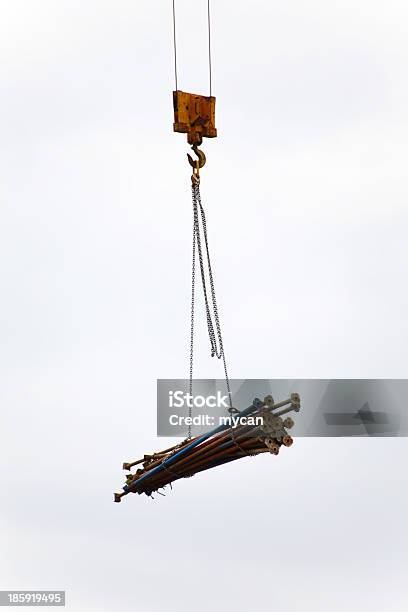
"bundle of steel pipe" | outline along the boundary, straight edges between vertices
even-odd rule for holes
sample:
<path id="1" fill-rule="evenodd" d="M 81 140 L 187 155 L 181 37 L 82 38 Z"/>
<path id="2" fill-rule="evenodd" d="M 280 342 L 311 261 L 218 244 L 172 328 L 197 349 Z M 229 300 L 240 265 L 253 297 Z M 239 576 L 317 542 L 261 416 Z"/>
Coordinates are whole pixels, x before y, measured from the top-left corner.
<path id="1" fill-rule="evenodd" d="M 292 445 L 293 440 L 287 431 L 295 424 L 290 417 L 281 418 L 289 412 L 300 410 L 300 400 L 298 394 L 292 394 L 289 399 L 275 404 L 271 396 L 265 397 L 263 401 L 256 398 L 248 408 L 238 413 L 234 420 L 234 424 L 224 424 L 205 434 L 191 439 L 187 439 L 172 447 L 130 463 L 124 463 L 122 468 L 128 471 L 123 492 L 114 494 L 114 502 L 120 502 L 122 497 L 130 493 L 145 494 L 149 496 L 175 481 L 223 464 L 231 462 L 246 456 L 253 456 L 267 452 L 277 455 L 282 445 L 288 447 Z M 131 469 L 138 465 L 142 465 L 132 474 Z"/>

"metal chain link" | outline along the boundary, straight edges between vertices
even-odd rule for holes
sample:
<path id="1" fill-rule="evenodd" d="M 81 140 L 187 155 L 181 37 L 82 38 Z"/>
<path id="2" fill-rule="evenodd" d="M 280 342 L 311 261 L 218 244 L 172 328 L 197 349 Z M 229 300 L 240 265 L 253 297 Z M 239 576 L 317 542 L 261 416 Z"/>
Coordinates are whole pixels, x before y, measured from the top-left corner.
<path id="1" fill-rule="evenodd" d="M 192 288 L 191 311 L 190 346 L 190 382 L 189 386 L 190 396 L 192 396 L 193 378 L 194 336 L 195 287 L 196 247 L 198 252 L 199 261 L 206 315 L 208 333 L 210 341 L 211 355 L 223 360 L 223 364 L 227 390 L 231 412 L 233 411 L 231 391 L 222 337 L 220 320 L 216 298 L 216 294 L 209 249 L 206 218 L 204 209 L 202 205 L 199 183 L 199 179 L 197 176 L 192 184 L 193 222 L 193 246 L 192 269 Z M 210 284 L 211 300 L 211 304 L 215 322 L 215 330 L 212 317 L 206 282 L 205 267 L 207 267 L 208 276 Z M 205 247 L 205 261 L 204 259 L 202 245 L 201 226 Z M 189 425 L 188 432 L 188 438 L 191 438 L 191 425 Z M 190 418 L 193 410 L 190 402 L 189 411 Z"/>

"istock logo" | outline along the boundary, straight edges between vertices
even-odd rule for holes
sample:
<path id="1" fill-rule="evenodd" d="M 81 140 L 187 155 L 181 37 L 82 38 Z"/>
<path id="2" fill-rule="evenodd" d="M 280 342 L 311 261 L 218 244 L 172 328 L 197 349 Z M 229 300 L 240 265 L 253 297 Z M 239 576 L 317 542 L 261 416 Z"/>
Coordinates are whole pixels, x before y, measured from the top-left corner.
<path id="1" fill-rule="evenodd" d="M 180 391 L 169 391 L 169 407 L 173 408 L 192 407 L 200 408 L 204 407 L 211 408 L 229 408 L 228 397 L 227 395 L 222 395 L 219 390 L 216 395 L 210 395 L 206 396 L 200 395 L 192 395 L 179 390 Z"/>

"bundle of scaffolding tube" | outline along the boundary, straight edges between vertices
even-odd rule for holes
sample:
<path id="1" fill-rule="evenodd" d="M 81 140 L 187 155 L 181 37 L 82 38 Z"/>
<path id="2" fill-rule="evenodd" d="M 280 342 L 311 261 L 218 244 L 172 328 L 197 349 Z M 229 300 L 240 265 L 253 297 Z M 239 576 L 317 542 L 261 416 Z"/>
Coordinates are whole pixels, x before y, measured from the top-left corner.
<path id="1" fill-rule="evenodd" d="M 144 457 L 131 463 L 124 463 L 122 468 L 128 471 L 123 492 L 114 494 L 114 501 L 118 502 L 129 493 L 145 494 L 149 496 L 182 478 L 190 477 L 200 472 L 246 457 L 268 452 L 277 456 L 281 446 L 290 447 L 294 439 L 286 432 L 295 424 L 290 417 L 283 418 L 288 412 L 300 410 L 300 400 L 298 394 L 294 393 L 288 399 L 275 404 L 271 396 L 266 396 L 263 401 L 256 398 L 248 408 L 238 413 L 238 417 L 230 420 L 236 425 L 224 424 L 205 434 L 186 440 L 168 449 Z M 133 474 L 131 468 L 140 466 Z"/>

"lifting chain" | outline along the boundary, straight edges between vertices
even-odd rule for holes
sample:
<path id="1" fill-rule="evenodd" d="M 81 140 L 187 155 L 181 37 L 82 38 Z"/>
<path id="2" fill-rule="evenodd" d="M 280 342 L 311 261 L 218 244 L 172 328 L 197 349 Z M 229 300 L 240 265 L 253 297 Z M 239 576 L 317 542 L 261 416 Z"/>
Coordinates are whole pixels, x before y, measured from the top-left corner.
<path id="1" fill-rule="evenodd" d="M 206 218 L 204 209 L 201 201 L 199 169 L 199 160 L 197 160 L 196 170 L 192 176 L 193 231 L 192 274 L 191 311 L 190 344 L 190 371 L 189 392 L 192 397 L 193 385 L 194 330 L 195 300 L 196 251 L 198 255 L 206 315 L 208 333 L 210 341 L 211 356 L 222 359 L 230 407 L 229 412 L 235 412 L 232 403 L 232 399 L 223 343 L 212 269 L 209 249 Z M 206 266 L 210 285 L 210 299 L 207 286 L 205 270 Z M 189 425 L 187 438 L 191 438 L 191 425 Z M 188 417 L 191 417 L 192 408 L 190 404 Z M 202 238 L 204 239 L 205 252 L 203 255 L 203 247 Z M 210 302 L 212 307 L 214 322 L 211 311 Z"/>

